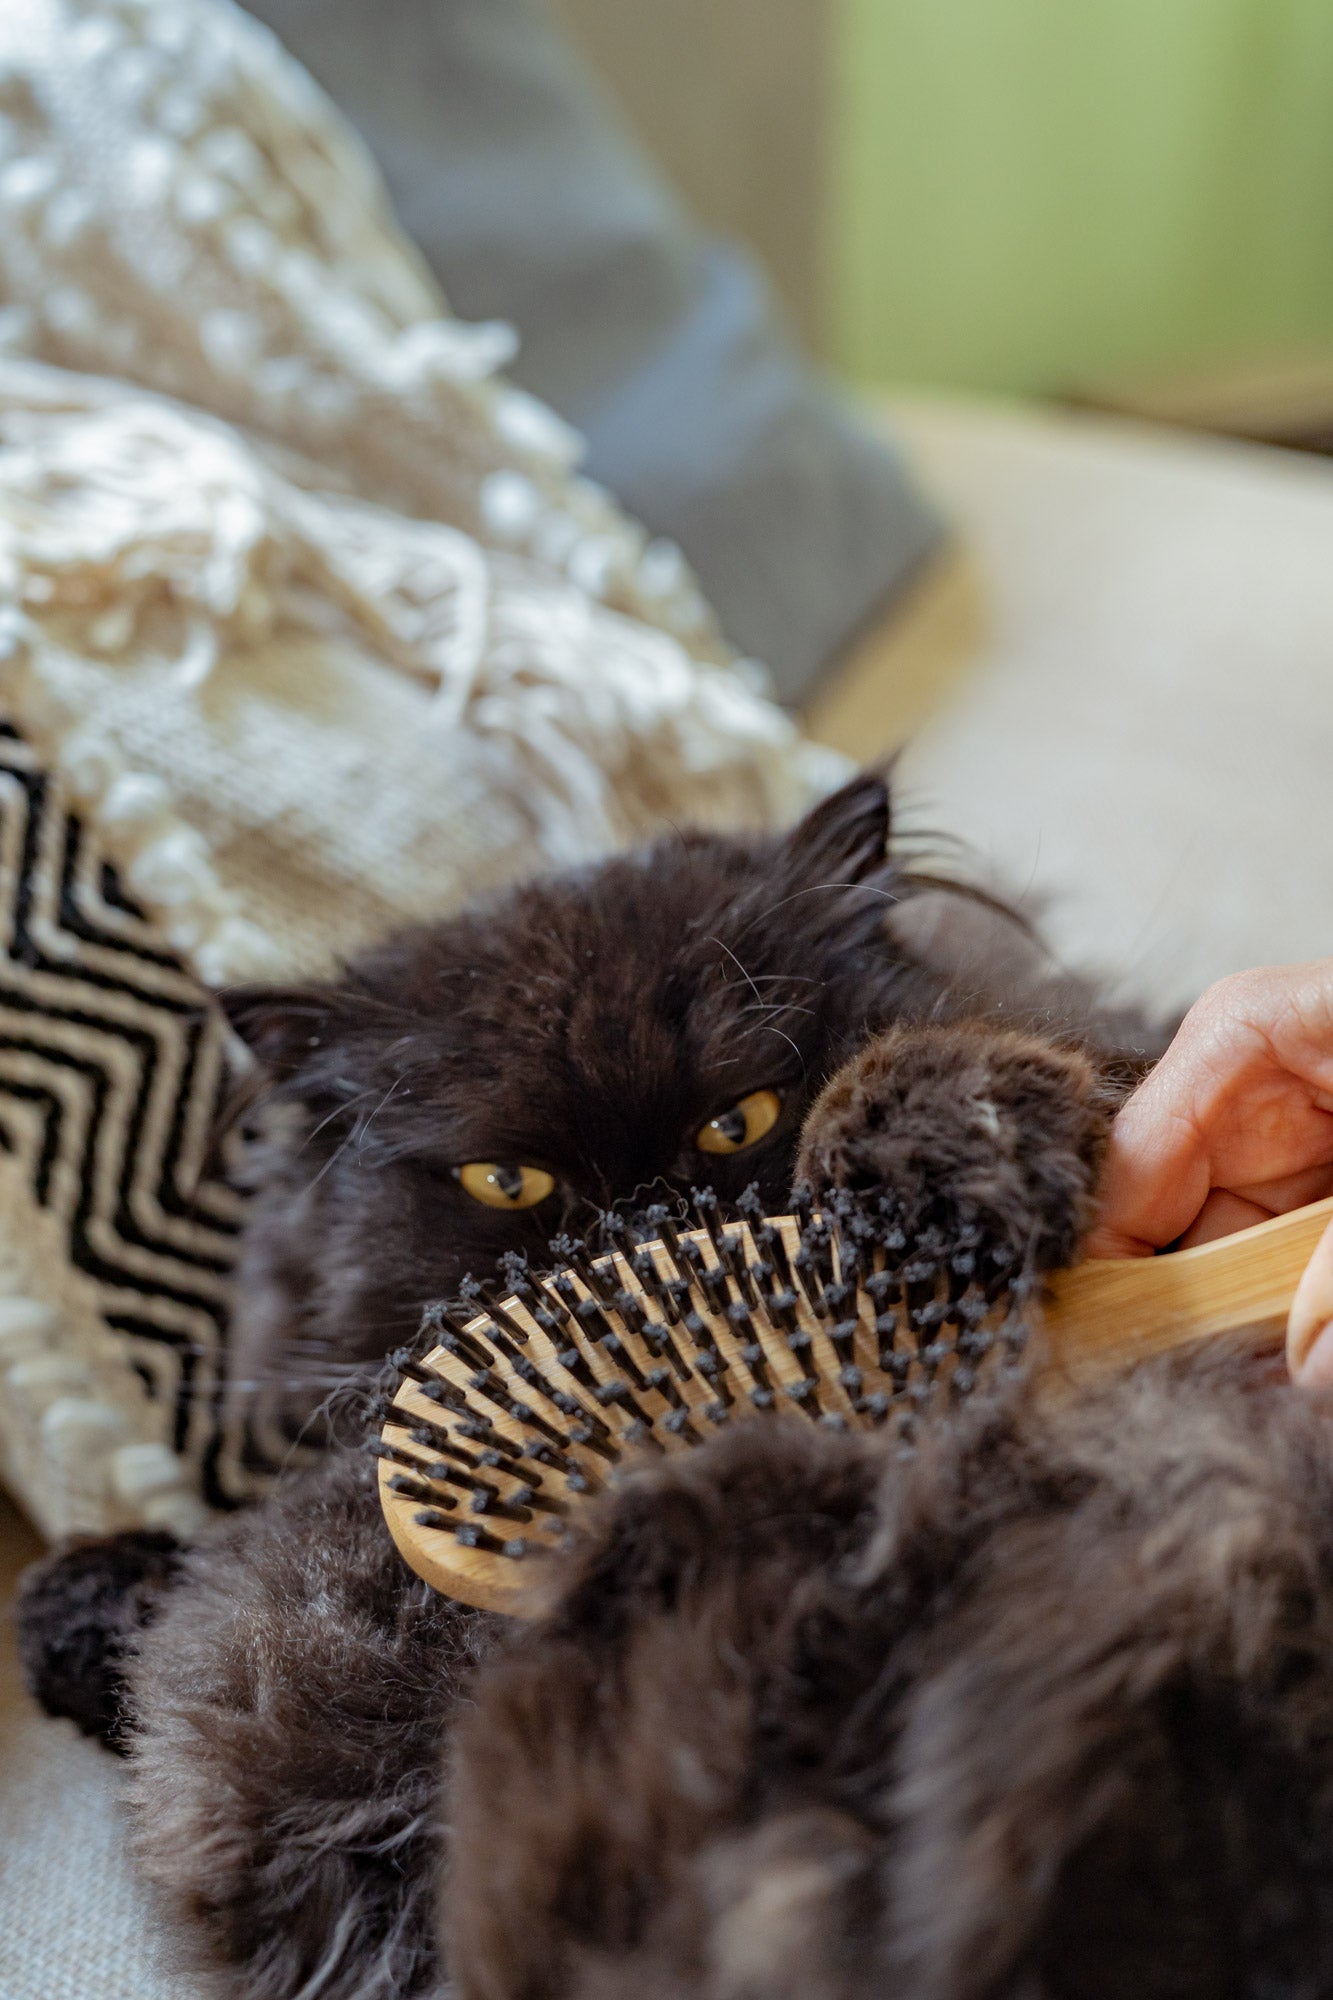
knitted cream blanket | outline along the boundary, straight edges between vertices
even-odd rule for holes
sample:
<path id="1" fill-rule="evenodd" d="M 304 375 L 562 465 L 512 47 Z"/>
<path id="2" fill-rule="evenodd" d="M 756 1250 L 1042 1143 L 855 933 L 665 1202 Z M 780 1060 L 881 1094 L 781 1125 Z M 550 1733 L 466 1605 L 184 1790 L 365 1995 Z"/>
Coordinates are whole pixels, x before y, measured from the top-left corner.
<path id="1" fill-rule="evenodd" d="M 199 1501 L 245 1491 L 244 1446 L 219 1421 L 235 1199 L 203 1166 L 224 1053 L 220 1020 L 200 1010 L 202 984 L 324 971 L 365 940 L 541 865 L 572 862 L 683 820 L 764 826 L 788 815 L 837 774 L 729 658 L 676 551 L 651 543 L 574 471 L 578 441 L 496 372 L 513 348 L 507 329 L 459 324 L 388 217 L 374 169 L 329 104 L 265 32 L 224 0 L 8 0 L 0 13 L 0 827 L 0 1418 L 0 1465 L 47 1531 L 195 1518 Z"/>

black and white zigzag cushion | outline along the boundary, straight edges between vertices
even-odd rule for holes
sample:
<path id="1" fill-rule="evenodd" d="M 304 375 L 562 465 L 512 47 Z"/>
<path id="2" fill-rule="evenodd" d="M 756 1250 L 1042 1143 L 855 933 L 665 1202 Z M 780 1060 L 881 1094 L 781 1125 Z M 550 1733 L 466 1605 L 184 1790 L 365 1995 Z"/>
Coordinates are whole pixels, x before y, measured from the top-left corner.
<path id="1" fill-rule="evenodd" d="M 142 1521 L 193 1523 L 198 1502 L 224 1506 L 252 1492 L 257 1474 L 253 1444 L 228 1432 L 222 1414 L 229 1284 L 242 1212 L 241 1197 L 213 1156 L 213 1136 L 226 1067 L 226 1023 L 202 986 L 124 889 L 94 830 L 72 809 L 59 781 L 11 724 L 0 721 L 0 876 L 4 925 L 0 967 L 0 1243 L 5 1257 L 0 1300 L 0 1435 L 10 1476 L 42 1526 L 55 1533 Z"/>

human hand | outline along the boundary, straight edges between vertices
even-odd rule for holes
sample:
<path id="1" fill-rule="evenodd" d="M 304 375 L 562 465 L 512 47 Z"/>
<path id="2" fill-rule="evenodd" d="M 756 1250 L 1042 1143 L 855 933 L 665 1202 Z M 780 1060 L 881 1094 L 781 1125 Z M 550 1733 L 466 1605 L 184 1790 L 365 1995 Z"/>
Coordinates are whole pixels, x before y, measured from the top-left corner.
<path id="1" fill-rule="evenodd" d="M 1141 1256 L 1176 1240 L 1185 1246 L 1209 1240 L 1333 1193 L 1333 958 L 1243 973 L 1217 983 L 1191 1009 L 1162 1061 L 1123 1107 L 1112 1129 L 1099 1218 L 1086 1247 L 1093 1256 Z M 1313 1257 L 1293 1305 L 1287 1355 L 1295 1378 L 1310 1386 L 1333 1385 L 1333 1327 L 1325 1347 L 1317 1337 L 1333 1319 L 1333 1230 Z"/>
<path id="2" fill-rule="evenodd" d="M 1323 1392 L 1333 1389 L 1333 1222 L 1324 1233 L 1303 1274 L 1289 1316 L 1286 1339 L 1287 1363 L 1293 1378 L 1301 1387 Z"/>

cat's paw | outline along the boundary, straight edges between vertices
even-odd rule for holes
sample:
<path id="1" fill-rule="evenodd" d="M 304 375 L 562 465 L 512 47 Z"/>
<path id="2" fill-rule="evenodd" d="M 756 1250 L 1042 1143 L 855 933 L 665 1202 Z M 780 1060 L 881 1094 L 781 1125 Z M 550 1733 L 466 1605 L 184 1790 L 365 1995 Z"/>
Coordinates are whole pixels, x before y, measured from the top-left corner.
<path id="1" fill-rule="evenodd" d="M 1091 1218 L 1093 1195 L 1109 1122 L 1108 1104 L 1098 1073 L 1086 1054 L 1011 1031 L 964 1025 L 899 1029 L 877 1036 L 829 1081 L 806 1117 L 796 1170 L 817 1192 L 836 1187 L 864 1199 L 867 1213 L 883 1213 L 910 1237 L 928 1229 L 950 1239 L 960 1232 L 984 1249 L 995 1270 L 1050 1271 L 1072 1262 Z"/>
<path id="2" fill-rule="evenodd" d="M 135 1530 L 73 1544 L 33 1565 L 21 1578 L 16 1609 L 20 1660 L 30 1693 L 50 1715 L 71 1718 L 84 1734 L 100 1739 L 107 1748 L 123 1752 L 129 1720 L 124 1703 L 123 1661 L 126 1645 L 151 1618 L 161 1595 L 169 1589 L 179 1570 L 181 1545 L 169 1532 Z"/>

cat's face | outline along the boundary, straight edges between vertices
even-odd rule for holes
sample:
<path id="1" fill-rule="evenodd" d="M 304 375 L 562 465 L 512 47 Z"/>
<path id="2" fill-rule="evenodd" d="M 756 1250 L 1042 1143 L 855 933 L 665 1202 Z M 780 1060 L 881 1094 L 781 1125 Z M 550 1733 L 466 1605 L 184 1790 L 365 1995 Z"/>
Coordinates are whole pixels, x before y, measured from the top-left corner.
<path id="1" fill-rule="evenodd" d="M 677 1201 L 701 1184 L 732 1200 L 753 1182 L 770 1209 L 786 1202 L 802 1117 L 820 1086 L 874 1026 L 930 1003 L 933 981 L 889 944 L 884 923 L 899 877 L 887 858 L 888 796 L 880 780 L 865 778 L 844 789 L 782 840 L 742 841 L 687 835 L 567 878 L 535 882 L 477 910 L 396 939 L 362 960 L 341 985 L 307 992 L 252 990 L 229 996 L 229 1013 L 272 1077 L 268 1116 L 274 1131 L 267 1185 L 249 1232 L 238 1317 L 253 1369 L 277 1348 L 349 1359 L 373 1357 L 414 1331 L 422 1305 L 514 1249 L 541 1259 L 553 1234 L 585 1231 L 601 1208 Z"/>

